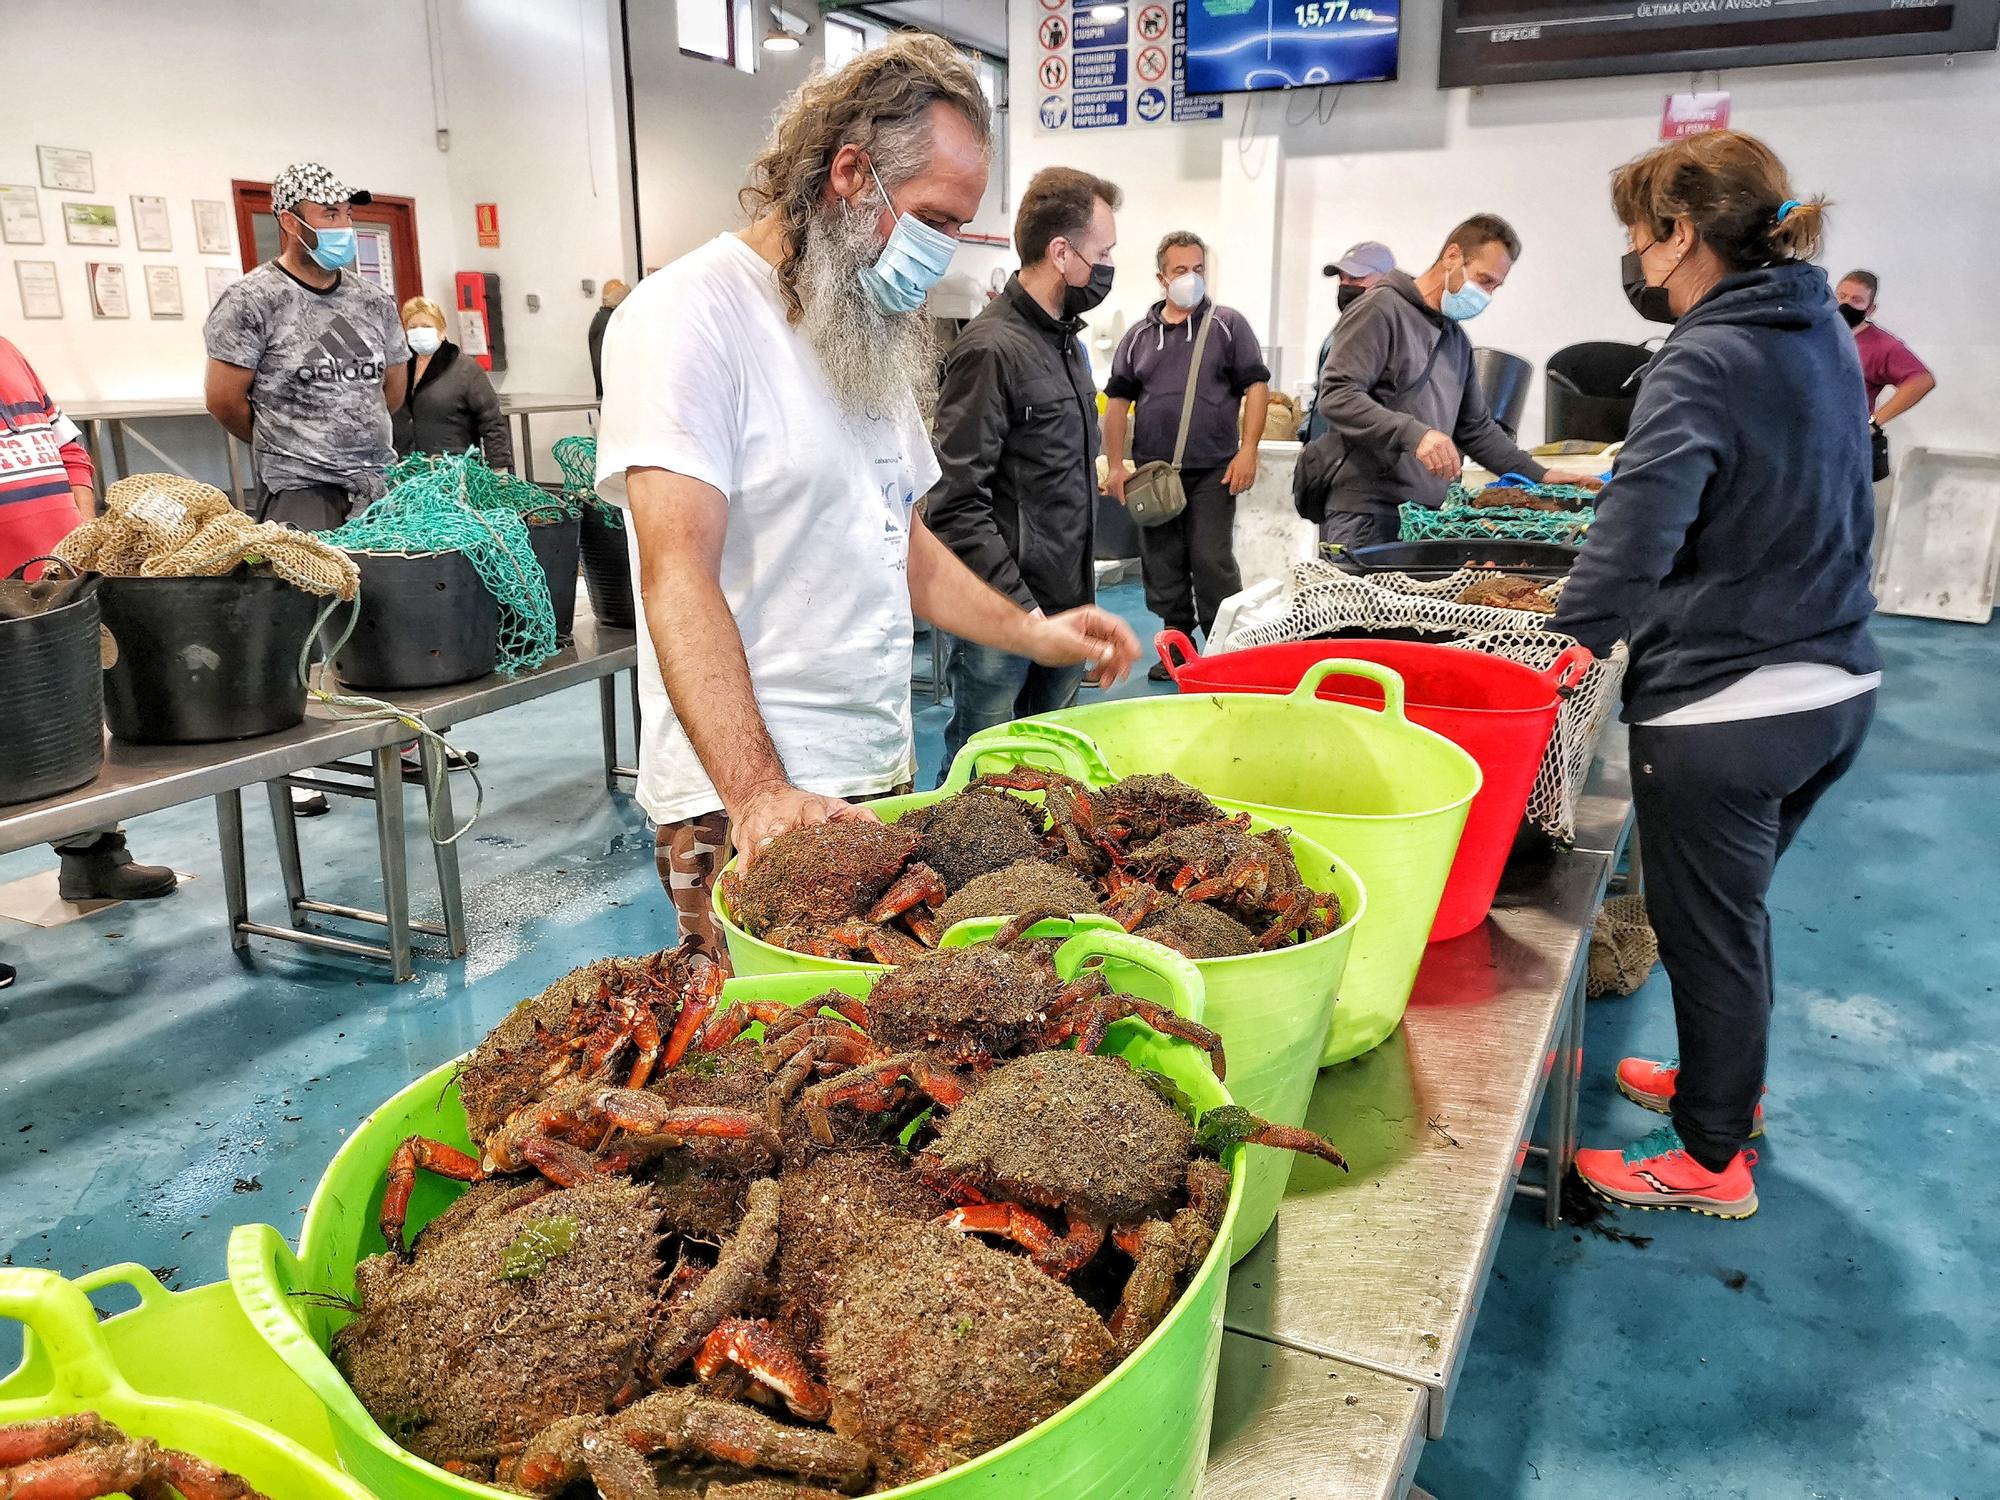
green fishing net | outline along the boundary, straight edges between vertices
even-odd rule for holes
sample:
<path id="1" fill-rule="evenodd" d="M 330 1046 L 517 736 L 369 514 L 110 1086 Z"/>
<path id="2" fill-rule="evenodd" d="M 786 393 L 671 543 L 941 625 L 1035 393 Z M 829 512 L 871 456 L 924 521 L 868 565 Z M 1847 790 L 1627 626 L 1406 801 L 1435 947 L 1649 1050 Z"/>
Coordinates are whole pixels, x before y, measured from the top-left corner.
<path id="1" fill-rule="evenodd" d="M 1595 516 L 1588 502 L 1595 498 L 1594 493 L 1577 487 L 1540 485 L 1511 487 L 1524 497 L 1557 501 L 1566 505 L 1584 502 L 1581 508 L 1557 510 L 1473 504 L 1473 492 L 1458 483 L 1450 486 L 1444 506 L 1435 509 L 1410 503 L 1400 506 L 1399 537 L 1403 541 L 1478 539 L 1532 540 L 1575 545 L 1582 543 Z"/>
<path id="2" fill-rule="evenodd" d="M 596 444 L 593 436 L 573 435 L 558 439 L 552 446 L 552 452 L 564 477 L 564 494 L 580 507 L 591 508 L 610 530 L 623 530 L 625 516 L 620 508 L 606 503 L 597 495 L 595 487 L 596 463 Z"/>
<path id="3" fill-rule="evenodd" d="M 402 460 L 389 471 L 390 490 L 336 530 L 318 534 L 328 544 L 351 551 L 396 552 L 458 551 L 464 553 L 500 607 L 498 671 L 509 673 L 537 668 L 557 652 L 556 629 L 546 575 L 533 553 L 524 516 L 506 498 L 523 488 L 546 501 L 543 492 L 490 469 L 475 453 Z"/>
<path id="4" fill-rule="evenodd" d="M 389 487 L 432 476 L 442 469 L 449 474 L 442 482 L 451 483 L 450 473 L 462 477 L 463 492 L 469 504 L 481 510 L 503 509 L 515 512 L 531 525 L 555 524 L 579 515 L 580 502 L 566 484 L 561 494 L 554 494 L 512 473 L 492 469 L 475 449 L 461 454 L 413 453 L 397 461 L 386 471 Z"/>

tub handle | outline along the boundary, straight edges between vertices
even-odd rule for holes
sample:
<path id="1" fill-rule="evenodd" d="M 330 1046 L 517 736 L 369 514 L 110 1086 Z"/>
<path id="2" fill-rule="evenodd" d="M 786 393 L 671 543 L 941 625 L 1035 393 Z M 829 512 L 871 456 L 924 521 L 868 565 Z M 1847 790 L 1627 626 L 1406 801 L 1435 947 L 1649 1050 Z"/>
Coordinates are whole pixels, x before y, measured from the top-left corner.
<path id="1" fill-rule="evenodd" d="M 65 1402 L 86 1405 L 106 1399 L 136 1398 L 116 1367 L 98 1325 L 98 1317 L 82 1286 L 49 1271 L 12 1267 L 0 1271 L 0 1317 L 12 1318 L 25 1326 L 31 1336 L 30 1357 L 38 1348 L 45 1356 L 53 1380 L 49 1395 L 61 1397 Z M 142 1267 L 112 1267 L 112 1271 L 134 1270 L 146 1277 Z M 161 1297 L 169 1295 L 154 1281 L 153 1286 Z"/>
<path id="2" fill-rule="evenodd" d="M 1407 721 L 1404 681 L 1401 674 L 1382 664 L 1356 659 L 1332 658 L 1315 663 L 1306 670 L 1299 683 L 1289 696 L 1296 700 L 1312 700 L 1320 686 L 1328 677 L 1337 675 L 1356 676 L 1373 682 L 1383 690 L 1385 700 L 1383 712 L 1386 717 Z"/>
<path id="3" fill-rule="evenodd" d="M 1186 1019 L 1200 1024 L 1205 1016 L 1205 984 L 1195 963 L 1176 951 L 1121 931 L 1094 927 L 1077 933 L 1057 950 L 1054 959 L 1058 975 L 1068 982 L 1094 957 L 1108 957 L 1143 968 L 1162 980 L 1168 988 L 1171 1009 Z"/>
<path id="4" fill-rule="evenodd" d="M 973 738 L 961 750 L 939 790 L 950 792 L 961 790 L 977 775 L 979 764 L 990 758 L 1002 758 L 1010 766 L 1031 765 L 1052 759 L 1057 770 L 1075 780 L 1089 784 L 1103 785 L 1117 779 L 1096 745 L 1087 735 L 1066 726 L 1023 720 L 1005 726 L 1003 730 Z"/>
<path id="5" fill-rule="evenodd" d="M 1029 939 L 1067 937 L 1089 930 L 1124 932 L 1117 920 L 1100 914 L 1085 912 L 1066 917 L 1047 917 L 1035 923 L 1023 936 Z M 954 924 L 941 935 L 938 946 L 940 950 L 963 949 L 991 939 L 1013 918 L 1009 916 L 982 916 L 965 918 Z"/>
<path id="6" fill-rule="evenodd" d="M 307 1293 L 307 1272 L 283 1235 L 269 1224 L 239 1224 L 231 1233 L 227 1251 L 228 1276 L 240 1309 L 266 1343 L 327 1408 L 331 1419 L 359 1433 L 380 1433 L 380 1429 L 295 1311 L 293 1299 Z"/>
<path id="7" fill-rule="evenodd" d="M 1565 649 L 1544 675 L 1560 698 L 1568 698 L 1578 690 L 1595 659 L 1590 649 L 1579 642 Z"/>
<path id="8" fill-rule="evenodd" d="M 1161 661 L 1177 684 L 1182 671 L 1197 658 L 1198 654 L 1192 641 L 1185 633 L 1177 629 L 1167 629 L 1158 633 L 1155 638 L 1155 647 Z"/>

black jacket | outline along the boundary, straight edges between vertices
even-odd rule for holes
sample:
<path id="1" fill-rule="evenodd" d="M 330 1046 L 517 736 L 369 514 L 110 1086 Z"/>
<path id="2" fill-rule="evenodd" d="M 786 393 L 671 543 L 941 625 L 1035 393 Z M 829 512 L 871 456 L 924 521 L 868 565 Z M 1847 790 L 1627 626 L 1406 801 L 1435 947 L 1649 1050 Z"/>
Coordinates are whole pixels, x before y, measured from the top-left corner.
<path id="1" fill-rule="evenodd" d="M 1050 614 L 1094 599 L 1093 553 L 1099 432 L 1094 381 L 1078 338 L 1082 321 L 1053 319 L 1015 279 L 965 327 L 947 356 L 933 436 L 943 476 L 927 498 L 925 522 L 976 574 L 1026 608 L 1040 607 Z"/>
<path id="2" fill-rule="evenodd" d="M 1639 723 L 1700 700 L 1763 665 L 1818 662 L 1865 674 L 1881 667 L 1866 625 L 1873 609 L 1868 570 L 1874 522 L 1869 439 L 1857 352 L 1821 270 L 1801 262 L 1726 277 L 1680 320 L 1644 376 L 1626 441 L 1582 552 L 1566 584 L 1553 625 L 1602 653 L 1625 637 L 1631 658 L 1624 681 L 1625 718 Z"/>
<path id="3" fill-rule="evenodd" d="M 587 339 L 596 395 L 601 401 L 603 394 L 602 369 L 602 345 L 608 323 L 615 309 L 608 306 L 601 306 L 594 312 L 587 334 Z"/>
<path id="4" fill-rule="evenodd" d="M 1545 470 L 1493 421 L 1472 366 L 1472 345 L 1462 325 L 1429 306 L 1411 277 L 1397 270 L 1355 302 L 1337 324 L 1331 350 L 1321 370 L 1316 406 L 1329 425 L 1336 471 L 1326 509 L 1336 512 L 1390 512 L 1407 501 L 1435 508 L 1443 505 L 1450 481 L 1428 473 L 1414 453 L 1427 431 L 1442 431 L 1463 453 L 1496 473 L 1518 472 L 1539 481 Z"/>
<path id="5" fill-rule="evenodd" d="M 509 472 L 514 462 L 510 428 L 485 370 L 448 340 L 432 356 L 421 380 L 413 380 L 404 404 L 392 414 L 394 445 L 399 456 L 415 451 L 430 453 L 460 453 L 477 444 L 490 468 Z"/>

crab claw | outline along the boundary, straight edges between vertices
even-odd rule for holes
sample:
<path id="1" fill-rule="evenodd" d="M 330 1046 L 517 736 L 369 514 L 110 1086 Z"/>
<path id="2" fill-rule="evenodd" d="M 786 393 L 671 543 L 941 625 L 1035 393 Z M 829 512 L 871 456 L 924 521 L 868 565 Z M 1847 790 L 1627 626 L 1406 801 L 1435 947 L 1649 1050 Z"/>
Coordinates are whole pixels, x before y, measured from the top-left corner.
<path id="1" fill-rule="evenodd" d="M 921 904 L 936 906 L 947 900 L 949 892 L 941 876 L 927 864 L 919 863 L 910 866 L 890 887 L 867 913 L 865 920 L 872 924 L 885 923 Z"/>

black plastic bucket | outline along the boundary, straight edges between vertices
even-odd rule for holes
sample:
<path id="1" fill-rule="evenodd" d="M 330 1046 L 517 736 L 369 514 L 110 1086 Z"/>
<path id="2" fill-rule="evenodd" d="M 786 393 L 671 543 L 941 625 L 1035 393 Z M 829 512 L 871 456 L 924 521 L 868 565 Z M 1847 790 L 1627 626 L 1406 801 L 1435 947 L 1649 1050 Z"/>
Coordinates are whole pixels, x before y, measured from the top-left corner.
<path id="1" fill-rule="evenodd" d="M 342 687 L 382 691 L 421 689 L 470 681 L 493 673 L 498 661 L 499 606 L 463 552 L 384 553 L 351 551 L 361 573 L 360 608 L 353 633 L 337 657 L 336 666 Z"/>
<path id="2" fill-rule="evenodd" d="M 99 642 L 100 610 L 94 590 L 87 590 L 64 606 L 18 617 L 0 617 L 0 805 L 33 801 L 74 789 L 93 780 L 101 768 L 103 753 L 103 708 Z"/>
<path id="3" fill-rule="evenodd" d="M 594 614 L 601 624 L 620 629 L 635 629 L 636 617 L 625 528 L 610 526 L 597 506 L 585 505 L 581 519 L 580 546 L 582 566 Z"/>
<path id="4" fill-rule="evenodd" d="M 298 674 L 299 657 L 323 601 L 278 578 L 239 571 L 222 577 L 105 577 L 99 591 L 104 623 L 117 644 L 117 658 L 104 672 L 104 713 L 113 736 L 137 743 L 202 743 L 235 740 L 277 732 L 298 724 L 304 717 L 305 691 Z"/>
<path id="5" fill-rule="evenodd" d="M 580 521 L 573 517 L 554 524 L 528 525 L 528 535 L 534 555 L 546 573 L 558 640 L 566 641 L 572 636 L 578 577 L 580 542 Z"/>

